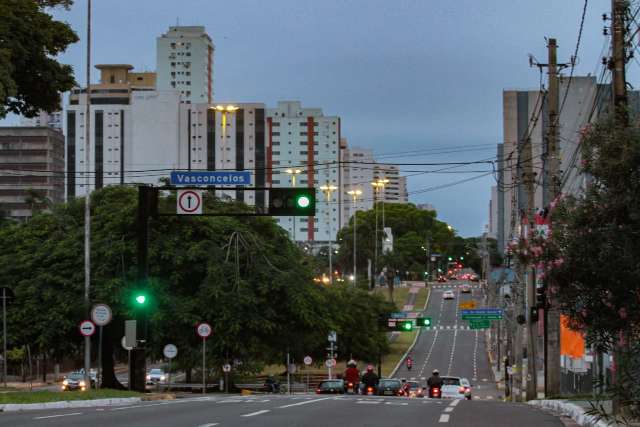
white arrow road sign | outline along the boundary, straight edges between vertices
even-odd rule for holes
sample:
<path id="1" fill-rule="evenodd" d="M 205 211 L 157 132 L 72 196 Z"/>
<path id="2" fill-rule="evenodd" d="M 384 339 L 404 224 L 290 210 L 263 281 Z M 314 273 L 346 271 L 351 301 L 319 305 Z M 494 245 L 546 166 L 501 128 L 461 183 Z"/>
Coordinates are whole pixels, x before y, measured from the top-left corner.
<path id="1" fill-rule="evenodd" d="M 178 190 L 177 195 L 177 215 L 202 215 L 202 191 L 192 190 Z"/>
<path id="2" fill-rule="evenodd" d="M 164 356 L 169 359 L 175 358 L 178 352 L 177 347 L 173 344 L 168 344 L 164 347 L 163 352 Z"/>
<path id="3" fill-rule="evenodd" d="M 84 336 L 91 336 L 95 333 L 96 329 L 95 325 L 92 321 L 88 320 L 85 320 L 80 323 L 79 327 L 80 333 Z"/>

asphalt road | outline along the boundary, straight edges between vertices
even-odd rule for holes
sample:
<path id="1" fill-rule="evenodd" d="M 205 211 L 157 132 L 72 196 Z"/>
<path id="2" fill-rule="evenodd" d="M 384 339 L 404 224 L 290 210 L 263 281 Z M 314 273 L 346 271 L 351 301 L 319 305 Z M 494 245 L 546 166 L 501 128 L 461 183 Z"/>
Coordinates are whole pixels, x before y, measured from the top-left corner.
<path id="1" fill-rule="evenodd" d="M 481 286 L 476 283 L 470 283 L 472 293 L 460 293 L 460 288 L 464 282 L 460 281 L 448 281 L 450 282 L 433 284 L 427 308 L 423 314 L 432 318 L 432 328 L 423 328 L 412 352 L 413 366 L 410 372 L 404 363 L 396 374 L 395 378 L 405 378 L 411 380 L 419 380 L 429 377 L 434 369 L 438 369 L 441 375 L 464 377 L 471 381 L 474 399 L 493 400 L 500 398 L 500 394 L 492 380 L 492 375 L 485 347 L 484 330 L 471 330 L 467 321 L 461 319 L 459 305 L 463 302 L 475 301 L 477 309 L 483 307 L 483 295 Z M 456 298 L 452 300 L 443 300 L 443 293 L 447 290 L 452 290 Z"/>
<path id="2" fill-rule="evenodd" d="M 313 395 L 285 396 L 231 397 L 218 395 L 199 398 L 181 399 L 164 402 L 151 402 L 119 407 L 70 409 L 0 414 L 0 426 L 28 427 L 83 426 L 102 427 L 113 426 L 148 427 L 170 427 L 257 426 L 385 426 L 430 425 L 473 426 L 491 426 L 496 427 L 516 425 L 520 427 L 563 426 L 559 419 L 524 404 L 513 404 L 494 401 L 458 401 L 419 399 L 348 396 L 321 396 Z"/>

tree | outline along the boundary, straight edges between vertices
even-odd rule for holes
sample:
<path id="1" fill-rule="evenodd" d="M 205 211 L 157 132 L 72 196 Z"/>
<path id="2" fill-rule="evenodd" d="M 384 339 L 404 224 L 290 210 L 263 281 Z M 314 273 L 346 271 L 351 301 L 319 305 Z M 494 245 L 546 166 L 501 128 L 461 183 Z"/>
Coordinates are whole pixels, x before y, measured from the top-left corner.
<path id="1" fill-rule="evenodd" d="M 71 89 L 75 84 L 72 67 L 58 62 L 55 57 L 66 50 L 68 46 L 79 39 L 68 24 L 55 20 L 47 12 L 47 8 L 58 7 L 70 8 L 72 0 L 0 0 L 0 14 L 2 21 L 0 28 L 0 39 L 3 43 L 0 47 L 0 119 L 11 113 L 21 114 L 28 117 L 34 117 L 41 109 L 50 112 L 60 109 L 60 94 Z"/>

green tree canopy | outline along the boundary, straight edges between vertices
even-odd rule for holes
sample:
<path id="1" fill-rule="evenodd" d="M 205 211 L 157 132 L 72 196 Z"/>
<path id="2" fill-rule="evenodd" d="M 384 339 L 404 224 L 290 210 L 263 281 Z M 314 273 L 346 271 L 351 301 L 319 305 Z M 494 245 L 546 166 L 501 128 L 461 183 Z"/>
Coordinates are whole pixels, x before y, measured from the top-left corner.
<path id="1" fill-rule="evenodd" d="M 11 113 L 21 114 L 32 118 L 39 110 L 54 111 L 60 108 L 60 94 L 71 89 L 75 83 L 71 66 L 59 63 L 54 57 L 65 51 L 68 46 L 79 39 L 68 24 L 56 20 L 47 12 L 47 8 L 56 7 L 70 7 L 72 0 L 0 0 L 0 69 L 0 119 Z"/>

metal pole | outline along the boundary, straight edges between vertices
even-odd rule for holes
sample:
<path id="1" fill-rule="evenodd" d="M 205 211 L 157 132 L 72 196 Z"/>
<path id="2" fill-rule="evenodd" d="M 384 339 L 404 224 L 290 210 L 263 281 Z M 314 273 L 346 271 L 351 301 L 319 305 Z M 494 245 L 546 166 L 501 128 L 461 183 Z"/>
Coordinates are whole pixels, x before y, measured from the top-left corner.
<path id="1" fill-rule="evenodd" d="M 6 292 L 6 287 L 3 287 L 3 303 L 2 301 L 3 309 L 3 373 L 4 387 L 7 388 L 7 337 L 6 314 L 6 301 L 7 297 Z"/>
<path id="2" fill-rule="evenodd" d="M 206 344 L 206 340 L 204 337 L 203 339 L 202 361 L 202 374 L 203 376 L 202 381 L 203 385 L 202 394 L 204 395 L 206 392 Z"/>
<path id="3" fill-rule="evenodd" d="M 330 344 L 330 359 L 333 360 L 333 341 L 331 341 Z M 331 379 L 332 379 L 332 369 L 330 365 L 328 368 L 328 378 Z"/>
<path id="4" fill-rule="evenodd" d="M 354 213 L 354 227 L 353 250 L 354 253 L 353 258 L 353 270 L 354 282 L 354 286 L 357 286 L 357 231 L 357 208 Z M 354 201 L 355 201 L 355 197 L 354 196 Z"/>
<path id="5" fill-rule="evenodd" d="M 101 388 L 101 379 L 102 355 L 103 327 L 101 324 L 99 327 L 99 339 L 98 360 L 98 373 L 96 381 L 96 388 L 99 389 Z"/>
<path id="6" fill-rule="evenodd" d="M 91 56 L 91 0 L 87 0 L 87 37 L 86 80 L 86 98 L 85 121 L 85 188 L 86 192 L 85 197 L 85 239 L 84 244 L 85 254 L 85 279 L 84 300 L 86 313 L 90 308 L 90 274 L 91 270 L 90 255 L 90 248 L 91 238 L 90 233 L 91 219 L 90 190 L 91 180 L 89 172 L 90 167 L 91 105 L 91 89 L 90 78 Z M 90 385 L 90 375 L 89 375 L 91 359 L 91 341 L 89 335 L 84 338 L 84 357 L 85 383 Z"/>
<path id="7" fill-rule="evenodd" d="M 168 359 L 168 374 L 167 378 L 166 391 L 169 391 L 170 389 L 171 377 L 171 369 L 172 359 Z"/>
<path id="8" fill-rule="evenodd" d="M 287 372 L 287 393 L 290 394 L 291 394 L 291 390 L 290 371 L 289 367 L 290 365 L 290 355 L 289 351 L 287 351 L 286 360 L 287 360 L 286 364 L 287 364 L 286 368 Z"/>
<path id="9" fill-rule="evenodd" d="M 374 200 L 375 222 L 375 230 L 374 239 L 375 243 L 374 260 L 374 269 L 373 273 L 374 281 L 374 289 L 377 283 L 378 273 L 377 261 L 378 253 L 378 220 L 377 197 L 377 186 L 374 186 Z"/>
<path id="10" fill-rule="evenodd" d="M 128 373 L 129 382 L 128 380 L 128 390 L 131 390 L 132 384 L 132 380 L 133 378 L 131 372 Z M 127 350 L 128 354 L 128 368 L 130 372 L 131 369 L 131 350 Z"/>

